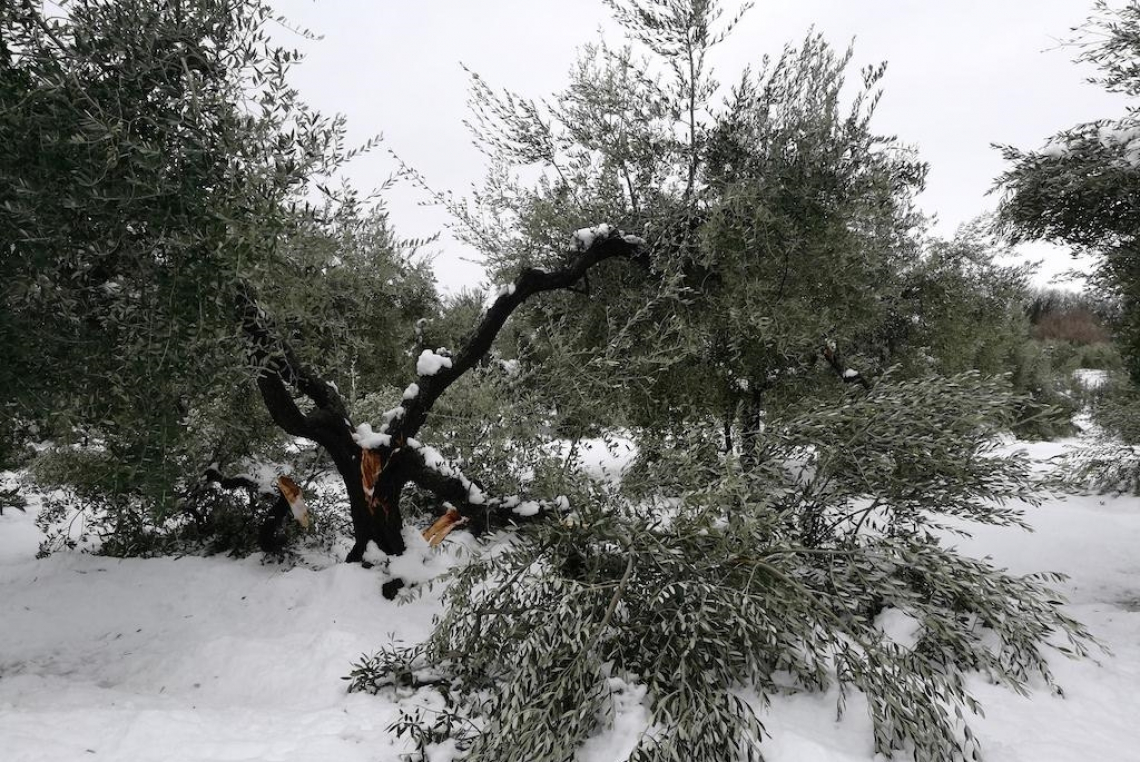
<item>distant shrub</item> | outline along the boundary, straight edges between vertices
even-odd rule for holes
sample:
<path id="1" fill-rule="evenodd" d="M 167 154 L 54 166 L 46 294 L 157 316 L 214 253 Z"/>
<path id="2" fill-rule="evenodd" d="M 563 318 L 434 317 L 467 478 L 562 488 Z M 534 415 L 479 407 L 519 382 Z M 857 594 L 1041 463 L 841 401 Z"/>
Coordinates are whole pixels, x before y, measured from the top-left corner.
<path id="1" fill-rule="evenodd" d="M 60 550 L 80 548 L 103 555 L 118 557 L 150 557 L 170 554 L 178 549 L 178 521 L 156 523 L 146 501 L 138 496 L 93 493 L 81 495 L 70 489 L 61 489 L 45 497 L 35 521 L 44 536 L 37 553 L 37 558 L 42 558 Z"/>
<path id="2" fill-rule="evenodd" d="M 1032 328 L 1033 337 L 1042 340 L 1055 340 L 1071 342 L 1077 344 L 1094 344 L 1107 342 L 1111 338 L 1108 330 L 1097 315 L 1087 308 L 1078 307 L 1058 312 L 1050 312 L 1042 315 Z"/>
<path id="3" fill-rule="evenodd" d="M 1027 341 L 1015 350 L 1009 359 L 1011 369 L 1009 377 L 1012 388 L 1022 395 L 1017 403 L 1017 416 L 1012 427 L 1013 432 L 1024 439 L 1047 440 L 1070 435 L 1075 432 L 1071 417 L 1079 410 L 1079 400 L 1071 372 L 1058 370 L 1058 366 L 1066 365 L 1073 355 L 1069 345 L 1050 345 L 1034 341 Z"/>
<path id="4" fill-rule="evenodd" d="M 1117 325 L 1121 316 L 1121 306 L 1118 300 L 1103 295 L 1092 290 L 1080 292 L 1057 289 L 1040 289 L 1030 293 L 1024 312 L 1034 326 L 1051 315 L 1069 312 L 1081 312 L 1091 314 L 1096 322 L 1106 327 Z"/>
<path id="5" fill-rule="evenodd" d="M 1124 367 L 1120 353 L 1115 344 L 1108 342 L 1083 345 L 1077 356 L 1077 367 L 1084 368 L 1106 370 L 1120 370 Z"/>
<path id="6" fill-rule="evenodd" d="M 102 555 L 118 557 L 149 557 L 179 553 L 213 554 L 225 553 L 239 558 L 259 551 L 259 530 L 276 501 L 276 493 L 246 487 L 227 489 L 203 477 L 198 483 L 180 485 L 168 499 L 159 501 L 143 490 L 118 489 L 121 463 L 95 445 L 86 447 L 57 447 L 44 450 L 30 464 L 30 474 L 44 492 L 43 508 L 35 521 L 45 536 L 39 550 L 40 558 L 59 550 L 80 548 Z M 331 492 L 311 487 L 305 492 L 314 530 L 305 535 L 290 517 L 282 526 L 284 544 L 277 556 L 288 559 L 291 546 L 303 537 L 307 546 L 331 549 L 348 530 L 344 508 Z"/>
<path id="7" fill-rule="evenodd" d="M 1070 486 L 1102 492 L 1118 492 L 1140 494 L 1140 391 L 1123 371 L 1110 372 L 1106 382 L 1084 391 L 1083 398 L 1095 429 L 1081 443 L 1066 454 L 1061 465 L 1061 471 Z"/>

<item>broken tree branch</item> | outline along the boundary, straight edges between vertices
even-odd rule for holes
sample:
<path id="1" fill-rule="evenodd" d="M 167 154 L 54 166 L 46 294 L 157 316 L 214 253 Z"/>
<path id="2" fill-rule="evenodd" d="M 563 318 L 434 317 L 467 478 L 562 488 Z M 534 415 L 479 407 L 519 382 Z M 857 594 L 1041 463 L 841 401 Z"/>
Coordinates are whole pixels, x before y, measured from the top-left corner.
<path id="1" fill-rule="evenodd" d="M 837 350 L 835 342 L 828 340 L 824 345 L 822 352 L 823 356 L 831 368 L 844 383 L 857 383 L 869 390 L 871 386 L 870 382 L 857 370 L 848 366 L 841 354 Z"/>

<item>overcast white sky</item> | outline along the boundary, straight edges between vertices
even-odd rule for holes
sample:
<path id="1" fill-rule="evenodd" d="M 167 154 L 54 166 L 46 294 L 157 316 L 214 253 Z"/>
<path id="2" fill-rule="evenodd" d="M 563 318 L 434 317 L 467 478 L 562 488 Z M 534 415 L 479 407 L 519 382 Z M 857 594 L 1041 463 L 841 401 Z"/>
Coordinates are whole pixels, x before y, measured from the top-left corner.
<path id="1" fill-rule="evenodd" d="M 801 40 L 812 24 L 839 48 L 855 38 L 855 66 L 889 61 L 884 96 L 874 125 L 916 146 L 932 169 L 919 205 L 940 218 L 936 231 L 947 236 L 960 224 L 993 207 L 997 197 L 985 195 L 1004 166 L 992 142 L 1035 148 L 1050 134 L 1079 122 L 1123 114 L 1124 101 L 1084 81 L 1091 71 L 1071 64 L 1073 50 L 1060 48 L 1059 41 L 1087 16 L 1093 0 L 760 0 L 712 61 L 722 82 L 734 80 L 744 66 L 758 63 L 764 53 L 777 54 L 786 42 Z M 492 83 L 537 98 L 563 88 L 578 46 L 602 34 L 614 41 L 618 36 L 601 0 L 275 0 L 274 7 L 298 25 L 324 36 L 321 41 L 290 40 L 308 54 L 293 78 L 306 100 L 321 111 L 345 113 L 354 141 L 382 132 L 386 146 L 423 174 L 433 188 L 463 194 L 482 178 L 486 159 L 474 148 L 464 125 L 468 81 L 461 62 Z M 442 209 L 418 206 L 427 199 L 414 187 L 401 186 L 385 194 L 399 235 L 424 236 L 443 229 L 449 219 Z M 471 255 L 445 236 L 435 248 L 439 285 L 448 291 L 482 282 L 482 271 Z M 374 187 L 395 168 L 382 150 L 353 164 L 349 174 L 358 185 Z M 1066 255 L 1053 253 L 1044 269 L 1054 273 L 1072 266 Z M 726 1 L 726 15 L 737 5 Z"/>

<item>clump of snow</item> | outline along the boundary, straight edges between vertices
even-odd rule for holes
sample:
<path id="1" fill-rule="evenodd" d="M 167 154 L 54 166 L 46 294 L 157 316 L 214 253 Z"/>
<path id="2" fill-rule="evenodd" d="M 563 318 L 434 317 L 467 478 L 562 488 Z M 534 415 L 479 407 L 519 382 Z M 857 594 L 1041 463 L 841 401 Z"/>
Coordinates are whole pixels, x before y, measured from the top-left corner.
<path id="1" fill-rule="evenodd" d="M 406 413 L 405 408 L 401 406 L 397 406 L 386 411 L 381 416 L 382 426 L 386 427 L 395 419 L 403 417 Z"/>
<path id="2" fill-rule="evenodd" d="M 404 391 L 402 397 L 403 400 L 410 400 L 415 398 L 419 393 L 419 386 L 415 383 L 411 383 Z"/>
<path id="3" fill-rule="evenodd" d="M 391 446 L 391 437 L 387 434 L 379 433 L 374 431 L 369 423 L 361 423 L 356 428 L 353 438 L 356 443 L 361 447 L 365 449 L 372 449 L 385 448 Z"/>
<path id="4" fill-rule="evenodd" d="M 513 513 L 521 517 L 530 517 L 538 514 L 541 509 L 540 503 L 533 501 L 524 501 L 517 504 L 513 509 Z"/>
<path id="5" fill-rule="evenodd" d="M 381 564 L 388 559 L 388 556 L 381 550 L 375 542 L 370 540 L 367 544 L 363 556 L 363 560 L 368 563 L 377 566 Z"/>
<path id="6" fill-rule="evenodd" d="M 499 297 L 505 296 L 512 295 L 516 292 L 516 285 L 513 283 L 509 284 L 506 284 L 500 287 L 497 293 Z"/>
<path id="7" fill-rule="evenodd" d="M 308 451 L 314 449 L 314 444 L 309 440 L 299 437 L 295 437 L 283 444 L 285 452 L 291 455 L 296 455 L 302 452 Z M 351 422 L 346 420 L 346 425 L 351 426 Z M 281 473 L 288 473 L 287 469 Z"/>
<path id="8" fill-rule="evenodd" d="M 607 725 L 604 717 L 602 724 L 606 729 L 586 741 L 579 751 L 576 759 L 580 762 L 610 762 L 627 759 L 642 740 L 643 735 L 653 733 L 652 718 L 647 697 L 648 692 L 645 686 L 617 677 L 611 677 L 606 680 L 610 695 L 612 715 L 612 724 Z"/>
<path id="9" fill-rule="evenodd" d="M 646 243 L 644 239 L 638 236 L 630 234 L 622 236 L 623 241 L 632 245 L 641 246 L 645 246 Z"/>
<path id="10" fill-rule="evenodd" d="M 589 249 L 598 238 L 608 238 L 615 229 L 609 224 L 603 223 L 590 227 L 582 228 L 575 231 L 573 235 L 573 242 L 582 250 Z"/>
<path id="11" fill-rule="evenodd" d="M 467 751 L 460 748 L 459 743 L 453 739 L 447 739 L 441 742 L 428 744 L 425 748 L 427 757 L 426 762 L 459 762 L 467 757 Z"/>
<path id="12" fill-rule="evenodd" d="M 418 376 L 432 376 L 439 372 L 441 368 L 451 368 L 453 364 L 451 358 L 426 348 L 420 355 L 417 361 L 416 369 Z"/>
<path id="13" fill-rule="evenodd" d="M 856 370 L 849 368 L 843 372 L 843 378 L 848 379 L 859 377 L 860 373 Z"/>
<path id="14" fill-rule="evenodd" d="M 391 577 L 401 579 L 407 584 L 419 584 L 431 581 L 446 572 L 453 565 L 448 557 L 432 548 L 415 526 L 405 525 L 402 530 L 406 550 L 402 555 L 393 557 L 389 561 L 388 572 Z"/>
<path id="15" fill-rule="evenodd" d="M 921 623 L 911 615 L 899 609 L 892 607 L 887 607 L 876 617 L 874 623 L 875 627 L 881 631 L 886 639 L 908 650 L 912 650 L 917 643 L 922 629 Z"/>
<path id="16" fill-rule="evenodd" d="M 259 463 L 247 462 L 241 466 L 236 476 L 256 483 L 259 491 L 264 494 L 274 493 L 277 489 L 277 479 L 279 475 L 288 473 L 289 469 L 281 464 L 269 463 Z"/>
<path id="17" fill-rule="evenodd" d="M 1052 137 L 1046 143 L 1038 152 L 1038 155 L 1051 158 L 1061 158 L 1068 155 L 1071 151 L 1069 144 L 1066 140 Z"/>

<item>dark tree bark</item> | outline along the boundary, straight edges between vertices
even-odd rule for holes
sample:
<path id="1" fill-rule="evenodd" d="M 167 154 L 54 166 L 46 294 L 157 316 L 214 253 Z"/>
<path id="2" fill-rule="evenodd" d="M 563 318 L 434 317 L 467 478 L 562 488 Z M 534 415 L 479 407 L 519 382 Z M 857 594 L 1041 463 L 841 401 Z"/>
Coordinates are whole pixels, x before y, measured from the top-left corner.
<path id="1" fill-rule="evenodd" d="M 824 358 L 835 373 L 845 383 L 857 383 L 866 389 L 870 389 L 871 385 L 867 378 L 857 370 L 849 367 L 843 357 L 838 351 L 834 342 L 828 341 L 821 352 Z"/>
<path id="2" fill-rule="evenodd" d="M 493 302 L 459 350 L 450 357 L 450 366 L 417 378 L 418 392 L 404 400 L 391 416 L 383 430 L 385 444 L 374 448 L 368 460 L 379 459 L 380 468 L 373 482 L 362 470 L 363 449 L 354 437 L 355 430 L 347 414 L 347 407 L 337 390 L 300 361 L 289 345 L 279 338 L 248 287 L 239 287 L 238 301 L 252 358 L 258 369 L 255 383 L 274 422 L 287 433 L 316 442 L 329 453 L 347 490 L 355 542 L 345 561 L 362 562 L 369 542 L 374 542 L 387 555 L 400 555 L 405 549 L 399 497 L 409 481 L 437 495 L 478 524 L 491 513 L 509 511 L 508 505 L 473 492 L 471 482 L 453 470 L 434 467 L 415 438 L 442 393 L 486 355 L 502 327 L 517 308 L 536 293 L 573 288 L 596 265 L 608 259 L 626 259 L 647 266 L 648 260 L 641 241 L 613 229 L 599 233 L 587 248 L 567 253 L 564 266 L 554 270 L 526 269 Z M 308 398 L 314 408 L 304 413 L 295 401 L 298 396 Z M 401 587 L 398 579 L 385 586 L 384 594 L 390 598 Z"/>
<path id="3" fill-rule="evenodd" d="M 741 460 L 746 469 L 752 469 L 759 465 L 761 459 L 762 441 L 762 435 L 764 424 L 763 394 L 767 387 L 752 385 L 748 399 L 744 402 L 742 414 L 743 422 L 741 434 Z"/>
<path id="4" fill-rule="evenodd" d="M 733 423 L 735 416 L 735 411 L 730 405 L 724 415 L 722 426 L 723 445 L 725 454 L 732 454 L 734 449 L 733 430 Z"/>
<path id="5" fill-rule="evenodd" d="M 725 416 L 723 436 L 726 452 L 732 452 L 732 425 L 736 416 L 735 409 L 739 409 L 741 426 L 740 439 L 742 462 L 746 468 L 753 468 L 760 464 L 762 446 L 761 432 L 764 426 L 764 395 L 771 387 L 770 383 L 761 384 L 754 382 L 750 385 L 747 398 L 740 402 Z M 865 389 L 871 389 L 871 382 L 859 371 L 849 366 L 833 341 L 825 341 L 820 354 L 839 380 L 846 384 L 858 384 Z M 804 368 L 819 359 L 813 352 L 804 362 Z"/>

